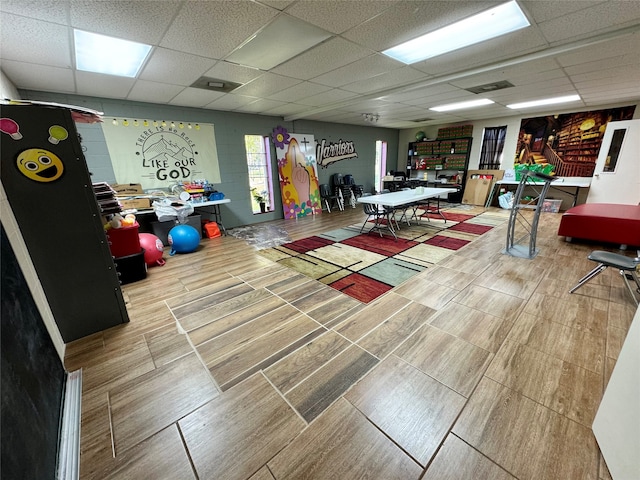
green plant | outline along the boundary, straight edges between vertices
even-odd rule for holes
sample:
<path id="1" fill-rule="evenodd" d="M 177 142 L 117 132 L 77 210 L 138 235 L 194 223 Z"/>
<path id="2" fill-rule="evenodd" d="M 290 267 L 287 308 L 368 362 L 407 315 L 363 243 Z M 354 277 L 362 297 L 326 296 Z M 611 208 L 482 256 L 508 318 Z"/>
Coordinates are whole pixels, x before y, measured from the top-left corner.
<path id="1" fill-rule="evenodd" d="M 256 187 L 255 187 L 251 189 L 251 192 L 253 197 L 257 203 L 266 203 L 266 191 L 258 192 Z"/>

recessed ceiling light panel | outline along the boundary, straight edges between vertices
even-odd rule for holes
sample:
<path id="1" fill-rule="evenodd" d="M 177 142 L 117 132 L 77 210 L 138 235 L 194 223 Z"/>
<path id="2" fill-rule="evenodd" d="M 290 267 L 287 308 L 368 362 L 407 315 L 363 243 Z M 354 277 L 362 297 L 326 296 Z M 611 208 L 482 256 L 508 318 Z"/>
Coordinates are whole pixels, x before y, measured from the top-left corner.
<path id="1" fill-rule="evenodd" d="M 479 99 L 475 100 L 445 105 L 429 108 L 429 110 L 440 112 L 444 112 L 463 109 L 476 107 L 496 103 L 489 99 Z"/>
<path id="2" fill-rule="evenodd" d="M 92 33 L 80 30 L 74 29 L 74 34 L 76 65 L 78 70 L 127 77 L 136 77 L 140 70 L 151 49 L 151 46 L 139 43 Z"/>
<path id="3" fill-rule="evenodd" d="M 544 99 L 533 101 L 519 103 L 507 105 L 507 108 L 514 109 L 520 109 L 555 104 L 571 102 L 580 100 L 582 98 L 578 95 L 571 95 L 569 96 L 558 97 L 552 98 Z"/>
<path id="4" fill-rule="evenodd" d="M 382 53 L 406 64 L 410 64 L 430 58 L 494 38 L 530 26 L 529 22 L 516 1 L 512 1 L 502 4 L 473 16 L 386 50 Z"/>

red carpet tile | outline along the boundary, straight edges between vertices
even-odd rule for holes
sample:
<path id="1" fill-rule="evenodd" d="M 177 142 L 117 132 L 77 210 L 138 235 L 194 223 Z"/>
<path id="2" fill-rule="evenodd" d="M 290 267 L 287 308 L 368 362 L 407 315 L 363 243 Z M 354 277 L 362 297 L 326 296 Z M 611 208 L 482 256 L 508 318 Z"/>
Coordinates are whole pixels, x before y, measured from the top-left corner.
<path id="1" fill-rule="evenodd" d="M 356 273 L 354 273 L 330 284 L 331 287 L 364 303 L 368 303 L 394 287 Z"/>
<path id="2" fill-rule="evenodd" d="M 315 236 L 311 236 L 303 239 L 288 243 L 284 244 L 283 246 L 299 253 L 305 253 L 309 251 L 335 243 L 334 241 L 330 240 L 321 237 Z"/>
<path id="3" fill-rule="evenodd" d="M 450 230 L 481 235 L 494 228 L 490 226 L 468 223 L 460 223 L 448 229 Z"/>
<path id="4" fill-rule="evenodd" d="M 364 234 L 358 236 L 343 240 L 340 243 L 383 255 L 388 256 L 392 256 L 410 248 L 418 244 L 418 242 L 413 241 L 400 238 L 397 241 L 391 237 L 387 236 L 380 237 L 378 234 Z"/>
<path id="5" fill-rule="evenodd" d="M 453 250 L 457 250 L 469 243 L 472 243 L 468 240 L 455 238 L 437 235 L 423 242 L 425 244 L 446 248 Z"/>
<path id="6" fill-rule="evenodd" d="M 463 222 L 469 219 L 474 217 L 476 215 L 471 215 L 455 213 L 449 213 L 443 210 L 444 219 L 457 222 Z M 436 214 L 431 213 L 429 214 L 425 214 L 421 216 L 426 217 L 437 219 L 442 219 L 442 215 Z"/>

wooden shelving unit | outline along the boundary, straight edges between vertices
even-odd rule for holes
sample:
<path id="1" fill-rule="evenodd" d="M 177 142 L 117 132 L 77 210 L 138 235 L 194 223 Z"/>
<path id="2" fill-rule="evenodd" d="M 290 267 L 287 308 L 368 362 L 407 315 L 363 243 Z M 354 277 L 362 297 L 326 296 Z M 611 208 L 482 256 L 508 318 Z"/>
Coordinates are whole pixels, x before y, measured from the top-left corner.
<path id="1" fill-rule="evenodd" d="M 457 187 L 458 192 L 449 195 L 449 201 L 460 202 L 462 197 L 471 148 L 472 137 L 465 137 L 443 138 L 432 140 L 409 143 L 407 162 L 407 178 L 409 182 L 432 187 Z"/>

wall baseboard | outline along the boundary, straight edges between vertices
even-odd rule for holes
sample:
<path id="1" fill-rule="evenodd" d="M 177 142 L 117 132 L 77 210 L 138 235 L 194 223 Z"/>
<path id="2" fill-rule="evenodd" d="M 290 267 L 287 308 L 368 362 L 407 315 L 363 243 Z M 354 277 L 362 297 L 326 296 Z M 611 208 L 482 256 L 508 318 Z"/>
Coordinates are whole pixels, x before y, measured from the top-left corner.
<path id="1" fill-rule="evenodd" d="M 80 435 L 81 421 L 82 370 L 77 370 L 67 374 L 63 404 L 62 419 L 60 433 L 57 476 L 57 480 L 78 480 L 79 476 Z"/>

